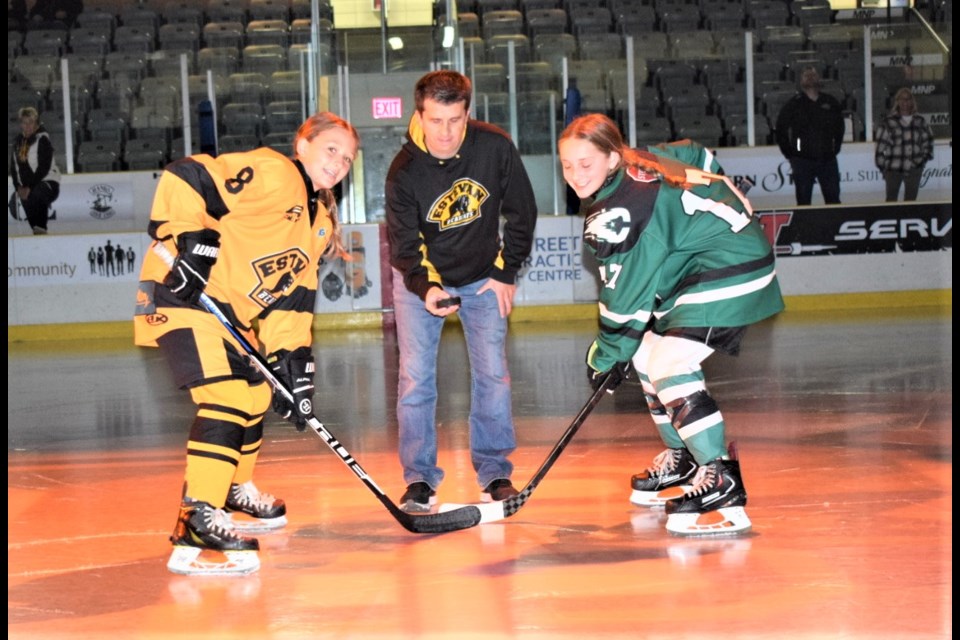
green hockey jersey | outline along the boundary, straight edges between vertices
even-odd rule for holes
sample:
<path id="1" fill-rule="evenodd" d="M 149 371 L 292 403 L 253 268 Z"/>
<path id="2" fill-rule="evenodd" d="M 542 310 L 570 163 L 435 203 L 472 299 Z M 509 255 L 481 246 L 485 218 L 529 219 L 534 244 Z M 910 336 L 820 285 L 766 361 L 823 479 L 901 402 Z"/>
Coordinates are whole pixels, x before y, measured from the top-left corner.
<path id="1" fill-rule="evenodd" d="M 583 243 L 597 259 L 602 284 L 599 298 L 600 331 L 595 348 L 591 352 L 589 365 L 599 371 L 608 371 L 615 363 L 628 361 L 634 354 L 647 330 L 664 333 L 672 329 L 698 327 L 737 327 L 749 325 L 778 313 L 784 306 L 776 275 L 774 253 L 759 224 L 740 197 L 723 180 L 709 180 L 707 184 L 679 188 L 661 180 L 658 175 L 634 167 L 621 169 L 600 190 L 585 214 Z"/>

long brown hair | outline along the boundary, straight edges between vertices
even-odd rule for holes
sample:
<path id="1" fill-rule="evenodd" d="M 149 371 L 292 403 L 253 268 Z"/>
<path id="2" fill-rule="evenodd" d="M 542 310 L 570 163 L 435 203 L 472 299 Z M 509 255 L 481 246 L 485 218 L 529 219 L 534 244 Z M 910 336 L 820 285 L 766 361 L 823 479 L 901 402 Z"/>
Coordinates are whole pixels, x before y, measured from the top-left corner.
<path id="1" fill-rule="evenodd" d="M 609 155 L 615 152 L 619 154 L 621 159 L 614 171 L 624 167 L 636 167 L 645 171 L 658 174 L 662 179 L 677 186 L 682 186 L 685 182 L 664 169 L 662 159 L 653 159 L 649 153 L 645 156 L 626 144 L 619 128 L 614 121 L 604 114 L 590 113 L 575 118 L 563 131 L 558 140 L 579 139 L 589 142 L 602 152 Z"/>
<path id="2" fill-rule="evenodd" d="M 358 132 L 349 122 L 333 113 L 324 111 L 315 113 L 308 117 L 299 127 L 293 140 L 294 158 L 297 154 L 296 149 L 300 140 L 304 139 L 309 142 L 322 132 L 337 127 L 343 129 L 352 135 L 359 150 L 361 142 Z M 333 255 L 337 257 L 349 257 L 343 243 L 336 199 L 332 189 L 323 189 L 319 194 L 321 202 L 328 210 L 332 225 L 332 236 L 324 255 Z"/>
<path id="3" fill-rule="evenodd" d="M 595 113 L 578 116 L 564 129 L 558 140 L 575 139 L 585 140 L 607 155 L 618 152 L 621 159 L 614 171 L 624 167 L 632 167 L 655 175 L 665 182 L 677 188 L 686 189 L 698 184 L 707 184 L 711 181 L 723 181 L 742 203 L 749 215 L 753 215 L 752 205 L 727 176 L 707 172 L 679 161 L 630 148 L 625 142 L 618 126 L 606 115 Z"/>

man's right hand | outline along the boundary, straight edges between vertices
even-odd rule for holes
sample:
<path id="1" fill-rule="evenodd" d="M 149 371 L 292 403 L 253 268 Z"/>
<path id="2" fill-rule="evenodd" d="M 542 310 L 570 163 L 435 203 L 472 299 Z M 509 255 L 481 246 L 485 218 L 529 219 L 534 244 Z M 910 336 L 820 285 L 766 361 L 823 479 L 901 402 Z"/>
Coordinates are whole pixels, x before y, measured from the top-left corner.
<path id="1" fill-rule="evenodd" d="M 433 287 L 427 291 L 424 301 L 426 310 L 433 315 L 440 317 L 444 317 L 456 312 L 459 308 L 459 298 L 450 296 L 447 292 L 438 287 Z M 457 299 L 457 304 L 447 302 L 453 299 Z"/>

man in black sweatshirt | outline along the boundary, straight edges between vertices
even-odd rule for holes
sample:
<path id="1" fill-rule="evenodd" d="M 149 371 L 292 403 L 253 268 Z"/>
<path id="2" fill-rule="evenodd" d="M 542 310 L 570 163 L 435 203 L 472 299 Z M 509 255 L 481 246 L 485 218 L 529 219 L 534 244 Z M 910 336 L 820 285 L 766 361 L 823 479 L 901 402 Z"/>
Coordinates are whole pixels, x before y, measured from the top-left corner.
<path id="1" fill-rule="evenodd" d="M 467 77 L 452 70 L 426 73 L 415 87 L 416 110 L 411 119 L 407 141 L 392 162 L 386 178 L 386 213 L 393 278 L 394 307 L 400 357 L 397 414 L 399 426 L 399 455 L 407 488 L 399 504 L 409 512 L 429 511 L 445 473 L 437 464 L 437 361 L 441 332 L 446 316 L 458 311 L 466 338 L 471 374 L 470 442 L 472 463 L 484 500 L 502 500 L 518 494 L 510 480 L 513 466 L 508 457 L 516 447 L 506 353 L 507 318 L 513 307 L 517 273 L 531 252 L 537 212 L 534 193 L 517 148 L 504 131 L 487 123 L 468 119 L 472 86 Z"/>

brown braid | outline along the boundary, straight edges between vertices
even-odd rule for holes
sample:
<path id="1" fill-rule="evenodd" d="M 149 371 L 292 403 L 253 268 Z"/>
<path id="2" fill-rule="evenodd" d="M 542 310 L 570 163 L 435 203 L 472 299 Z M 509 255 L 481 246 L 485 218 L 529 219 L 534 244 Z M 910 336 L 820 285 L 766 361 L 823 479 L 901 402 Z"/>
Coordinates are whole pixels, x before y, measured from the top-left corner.
<path id="1" fill-rule="evenodd" d="M 693 168 L 680 162 L 656 156 L 648 152 L 634 149 L 626 144 L 618 127 L 610 118 L 602 114 L 592 113 L 575 118 L 561 134 L 559 140 L 572 139 L 581 139 L 590 142 L 608 156 L 616 151 L 620 156 L 620 162 L 614 171 L 624 167 L 634 167 L 656 176 L 672 186 L 683 188 L 691 185 L 687 179 L 686 169 Z"/>

